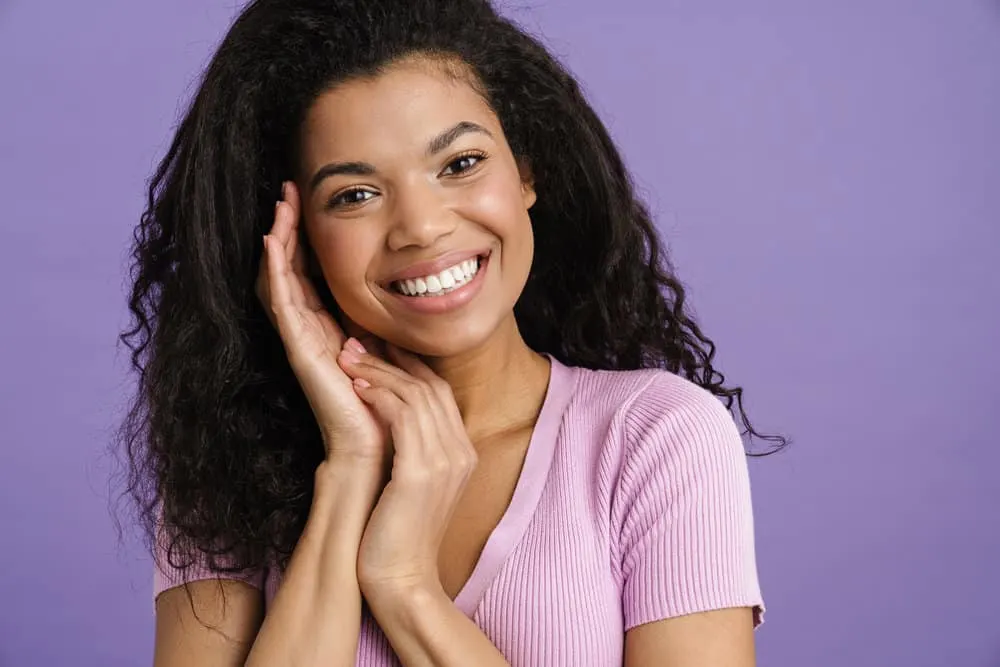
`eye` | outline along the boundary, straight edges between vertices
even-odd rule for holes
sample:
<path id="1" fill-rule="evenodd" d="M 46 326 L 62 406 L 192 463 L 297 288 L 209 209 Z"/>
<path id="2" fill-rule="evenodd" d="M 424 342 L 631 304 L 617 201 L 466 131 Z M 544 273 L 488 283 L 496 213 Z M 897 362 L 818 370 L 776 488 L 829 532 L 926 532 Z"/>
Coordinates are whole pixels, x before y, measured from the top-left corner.
<path id="1" fill-rule="evenodd" d="M 441 174 L 446 175 L 459 175 L 471 170 L 488 157 L 485 154 L 476 152 L 458 156 L 447 165 Z"/>
<path id="2" fill-rule="evenodd" d="M 353 188 L 339 193 L 332 198 L 329 203 L 330 208 L 345 206 L 353 206 L 362 204 L 375 196 L 377 194 L 369 190 L 358 188 Z"/>

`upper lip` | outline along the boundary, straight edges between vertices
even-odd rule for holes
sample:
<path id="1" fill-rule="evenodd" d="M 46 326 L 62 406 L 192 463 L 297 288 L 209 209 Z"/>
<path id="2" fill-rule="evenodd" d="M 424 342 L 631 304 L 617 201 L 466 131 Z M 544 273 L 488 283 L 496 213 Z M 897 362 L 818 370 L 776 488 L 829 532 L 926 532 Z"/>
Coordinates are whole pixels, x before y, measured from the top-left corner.
<path id="1" fill-rule="evenodd" d="M 462 250 L 447 252 L 431 260 L 411 264 L 389 276 L 384 282 L 388 285 L 398 281 L 438 274 L 445 269 L 460 263 L 466 260 L 489 254 L 489 249 L 480 249 L 478 250 Z"/>

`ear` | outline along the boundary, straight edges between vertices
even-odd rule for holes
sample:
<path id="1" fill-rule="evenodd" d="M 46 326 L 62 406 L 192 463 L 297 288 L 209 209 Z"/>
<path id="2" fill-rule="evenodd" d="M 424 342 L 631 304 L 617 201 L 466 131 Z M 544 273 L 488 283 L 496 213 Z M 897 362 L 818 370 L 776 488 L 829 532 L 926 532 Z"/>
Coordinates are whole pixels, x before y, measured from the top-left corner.
<path id="1" fill-rule="evenodd" d="M 526 158 L 521 158 L 517 160 L 521 183 L 522 196 L 524 201 L 525 209 L 530 210 L 537 200 L 537 195 L 535 189 L 535 181 L 534 174 Z"/>

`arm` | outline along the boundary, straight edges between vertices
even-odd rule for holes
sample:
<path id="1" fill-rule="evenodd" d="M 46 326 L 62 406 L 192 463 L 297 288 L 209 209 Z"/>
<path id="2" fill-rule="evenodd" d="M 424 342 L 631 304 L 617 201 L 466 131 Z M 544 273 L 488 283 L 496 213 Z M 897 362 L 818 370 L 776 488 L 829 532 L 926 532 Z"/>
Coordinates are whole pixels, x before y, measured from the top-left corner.
<path id="1" fill-rule="evenodd" d="M 373 613 L 403 664 L 409 667 L 458 667 L 468 665 L 483 667 L 508 667 L 509 663 L 477 625 L 455 606 L 453 602 L 440 587 L 416 587 L 377 594 L 368 593 L 367 598 Z"/>
<path id="2" fill-rule="evenodd" d="M 243 665 L 262 621 L 263 611 L 263 596 L 259 590 L 244 582 L 207 580 L 190 582 L 187 591 L 181 586 L 168 589 L 157 597 L 156 608 L 154 667 L 207 667 L 208 665 L 226 667 Z"/>
<path id="3" fill-rule="evenodd" d="M 402 663 L 408 666 L 463 667 L 467 665 L 498 667 L 509 664 L 487 636 L 454 605 L 441 586 L 437 563 L 442 537 L 478 458 L 468 436 L 449 386 L 418 358 L 390 344 L 386 349 L 394 366 L 347 343 L 339 361 L 354 381 L 357 393 L 389 427 L 394 447 L 391 477 L 370 516 L 358 553 L 359 584 L 372 612 Z"/>
<path id="4" fill-rule="evenodd" d="M 627 447 L 616 493 L 614 514 L 619 540 L 616 553 L 623 584 L 623 608 L 627 632 L 625 645 L 626 667 L 659 663 L 667 667 L 751 667 L 754 663 L 753 631 L 763 607 L 757 578 L 749 477 L 742 441 L 731 416 L 717 399 L 679 379 L 658 375 L 631 407 L 626 424 Z"/>
<path id="5" fill-rule="evenodd" d="M 635 627 L 626 634 L 624 667 L 643 667 L 656 664 L 665 667 L 755 667 L 752 612 L 750 608 L 731 608 L 721 610 L 702 612 L 653 622 Z"/>
<path id="6" fill-rule="evenodd" d="M 376 475 L 359 474 L 355 466 L 326 462 L 318 467 L 314 500 L 303 534 L 294 552 L 280 588 L 265 619 L 261 593 L 243 582 L 202 581 L 190 583 L 191 601 L 182 587 L 163 592 L 157 602 L 155 667 L 199 667 L 240 666 L 295 667 L 355 665 L 361 611 L 361 597 L 356 574 L 357 549 L 379 484 Z"/>
<path id="7" fill-rule="evenodd" d="M 358 550 L 366 523 L 380 491 L 387 443 L 376 419 L 354 393 L 350 379 L 338 368 L 335 359 L 344 342 L 343 333 L 321 302 L 304 271 L 305 255 L 299 240 L 300 200 L 294 183 L 284 183 L 282 200 L 275 205 L 275 223 L 264 241 L 264 254 L 255 288 L 265 310 L 282 339 L 290 365 L 313 410 L 326 444 L 327 460 L 318 467 L 312 508 L 274 601 L 263 619 L 263 597 L 247 583 L 198 582 L 188 585 L 193 599 L 189 602 L 185 590 L 166 591 L 158 602 L 156 663 L 157 667 L 209 667 L 248 665 L 252 667 L 297 667 L 355 665 L 361 613 L 361 598 L 357 575 Z"/>

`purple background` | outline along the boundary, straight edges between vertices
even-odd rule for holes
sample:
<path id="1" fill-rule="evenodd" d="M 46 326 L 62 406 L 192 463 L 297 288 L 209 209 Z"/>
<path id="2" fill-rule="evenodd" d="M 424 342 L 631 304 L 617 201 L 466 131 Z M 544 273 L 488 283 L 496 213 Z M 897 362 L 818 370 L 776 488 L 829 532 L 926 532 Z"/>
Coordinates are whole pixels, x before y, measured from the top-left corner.
<path id="1" fill-rule="evenodd" d="M 992 0 L 761 1 L 721 0 L 533 0 L 511 14 L 540 32 L 581 78 L 648 195 L 728 378 L 748 387 L 748 407 L 759 428 L 788 431 L 797 444 L 784 455 L 752 462 L 761 574 L 770 614 L 757 639 L 764 667 L 995 667 L 1000 665 L 1000 451 L 995 433 L 1000 331 L 1000 5 Z M 142 207 L 143 186 L 199 73 L 235 11 L 232 0 L 108 0 L 89 2 L 9 0 L 0 5 L 0 172 L 2 242 L 0 327 L 0 665 L 99 667 L 149 664 L 153 638 L 150 563 L 132 538 L 118 545 L 109 515 L 109 436 L 130 386 L 114 337 L 124 323 L 123 269 L 130 232 Z"/>

